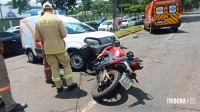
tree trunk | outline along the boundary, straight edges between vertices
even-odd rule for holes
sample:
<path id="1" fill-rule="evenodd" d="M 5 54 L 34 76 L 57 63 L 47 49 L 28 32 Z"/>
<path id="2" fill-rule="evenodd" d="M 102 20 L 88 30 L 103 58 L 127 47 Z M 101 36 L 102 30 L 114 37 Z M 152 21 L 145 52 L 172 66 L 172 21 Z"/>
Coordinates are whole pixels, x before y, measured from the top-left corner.
<path id="1" fill-rule="evenodd" d="M 113 14 L 113 31 L 117 31 L 117 24 L 116 20 L 117 12 L 117 0 L 112 0 L 112 8 L 113 12 L 112 10 Z"/>

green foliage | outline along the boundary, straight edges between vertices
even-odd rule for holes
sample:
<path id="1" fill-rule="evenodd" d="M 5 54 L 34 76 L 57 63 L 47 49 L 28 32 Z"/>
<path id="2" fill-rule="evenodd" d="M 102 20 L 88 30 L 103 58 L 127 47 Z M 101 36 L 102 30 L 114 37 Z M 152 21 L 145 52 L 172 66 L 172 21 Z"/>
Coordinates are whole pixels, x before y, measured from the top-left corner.
<path id="1" fill-rule="evenodd" d="M 118 5 L 119 3 L 118 10 L 122 10 L 123 13 L 139 13 L 144 12 L 146 5 L 152 1 L 150 0 L 118 0 Z"/>
<path id="2" fill-rule="evenodd" d="M 200 0 L 181 0 L 182 11 L 189 11 L 193 8 L 199 8 L 200 4 Z"/>
<path id="3" fill-rule="evenodd" d="M 146 6 L 146 4 L 140 5 L 124 4 L 123 4 L 119 6 L 123 7 L 125 13 L 139 13 L 144 12 L 144 10 Z"/>
<path id="4" fill-rule="evenodd" d="M 28 2 L 30 1 L 28 0 L 12 0 L 12 7 L 14 8 L 18 8 L 18 12 L 21 16 L 21 13 L 29 9 L 30 7 Z"/>
<path id="5" fill-rule="evenodd" d="M 102 13 L 105 13 L 107 16 L 109 12 L 110 13 L 112 10 L 112 4 L 111 4 L 108 2 L 100 0 L 96 0 L 92 2 L 91 6 L 91 10 L 94 14 L 98 14 L 98 15 L 102 16 Z"/>
<path id="6" fill-rule="evenodd" d="M 89 11 L 91 8 L 92 0 L 82 0 L 83 8 L 84 11 Z"/>
<path id="7" fill-rule="evenodd" d="M 80 6 L 76 8 L 73 10 L 68 10 L 67 14 L 70 15 L 77 14 L 82 11 L 83 11 L 83 6 L 81 4 Z"/>
<path id="8" fill-rule="evenodd" d="M 193 8 L 197 8 L 198 9 L 200 5 L 200 0 L 191 0 L 191 4 Z"/>
<path id="9" fill-rule="evenodd" d="M 53 8 L 55 9 L 68 10 L 72 10 L 76 8 L 74 7 L 78 4 L 76 4 L 76 0 L 53 0 Z M 42 6 L 45 2 L 49 1 L 48 2 L 52 3 L 52 0 L 41 0 L 40 4 L 41 3 Z"/>
<path id="10" fill-rule="evenodd" d="M 8 5 L 12 5 L 12 1 L 8 1 L 7 4 Z"/>

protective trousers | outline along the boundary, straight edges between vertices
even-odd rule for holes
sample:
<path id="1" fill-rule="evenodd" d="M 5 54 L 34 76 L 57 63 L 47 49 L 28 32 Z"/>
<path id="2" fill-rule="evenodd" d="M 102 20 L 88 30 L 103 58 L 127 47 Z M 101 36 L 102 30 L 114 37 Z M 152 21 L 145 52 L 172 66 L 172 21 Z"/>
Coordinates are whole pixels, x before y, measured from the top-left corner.
<path id="1" fill-rule="evenodd" d="M 65 52 L 58 54 L 50 54 L 46 55 L 47 61 L 51 67 L 52 71 L 53 78 L 52 79 L 55 83 L 57 88 L 61 88 L 63 86 L 60 75 L 59 63 L 63 66 L 64 70 L 64 78 L 67 84 L 67 86 L 71 86 L 69 85 L 73 84 L 73 77 L 71 68 L 70 64 L 70 60 L 68 54 Z"/>
<path id="2" fill-rule="evenodd" d="M 8 74 L 4 60 L 5 59 L 1 56 L 3 55 L 0 55 L 0 94 L 1 98 L 0 99 L 0 103 L 3 101 L 6 105 L 6 109 L 10 109 L 15 107 L 16 103 L 13 98 L 10 90 L 10 82 L 8 76 Z"/>
<path id="3" fill-rule="evenodd" d="M 42 48 L 43 56 L 43 60 L 44 70 L 46 81 L 50 80 L 52 78 L 52 74 L 51 67 L 47 62 L 46 56 L 44 50 L 43 46 Z"/>

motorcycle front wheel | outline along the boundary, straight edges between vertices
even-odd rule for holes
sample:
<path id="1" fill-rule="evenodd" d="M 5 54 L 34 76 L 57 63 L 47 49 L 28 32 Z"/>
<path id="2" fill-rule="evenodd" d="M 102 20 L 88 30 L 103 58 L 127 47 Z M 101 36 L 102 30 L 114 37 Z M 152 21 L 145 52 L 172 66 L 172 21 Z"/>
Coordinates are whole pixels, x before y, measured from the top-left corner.
<path id="1" fill-rule="evenodd" d="M 98 101 L 110 96 L 114 93 L 115 89 L 117 89 L 118 85 L 119 85 L 119 81 L 121 77 L 121 73 L 116 70 L 112 70 L 108 72 L 108 73 L 110 77 L 111 78 L 106 81 L 108 83 L 106 84 L 100 85 L 100 83 L 97 83 L 100 81 L 95 82 L 95 83 L 92 89 L 92 93 L 91 91 L 94 100 Z"/>

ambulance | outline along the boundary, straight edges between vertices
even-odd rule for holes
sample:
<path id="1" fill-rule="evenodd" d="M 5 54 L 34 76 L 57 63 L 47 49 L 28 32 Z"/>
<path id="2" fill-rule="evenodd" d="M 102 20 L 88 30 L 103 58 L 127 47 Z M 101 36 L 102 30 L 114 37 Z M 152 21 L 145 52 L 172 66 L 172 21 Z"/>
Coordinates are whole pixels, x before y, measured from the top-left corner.
<path id="1" fill-rule="evenodd" d="M 144 23 L 144 28 L 145 30 L 149 30 L 150 33 L 152 33 L 156 31 L 156 29 L 164 28 L 167 27 L 171 29 L 175 32 L 179 31 L 178 30 L 178 26 L 179 28 L 181 24 L 181 17 L 180 19 L 181 9 L 180 0 L 153 0 L 151 3 L 146 6 L 145 11 L 144 18 L 145 16 Z"/>
<path id="2" fill-rule="evenodd" d="M 87 43 L 84 43 L 84 39 L 87 37 L 99 38 L 99 39 L 103 45 L 104 44 L 110 43 L 110 39 L 108 38 L 115 38 L 118 40 L 114 33 L 102 31 L 96 31 L 95 29 L 84 23 L 83 23 L 76 19 L 71 17 L 68 17 L 60 15 L 55 15 L 58 16 L 64 22 L 66 30 L 68 31 L 68 34 L 66 38 L 64 38 L 64 39 L 66 46 L 66 50 L 70 55 L 71 65 L 73 69 L 73 70 L 78 71 L 84 70 L 86 66 L 86 63 L 88 59 L 88 53 L 85 52 L 87 51 L 82 51 L 81 48 Z M 42 46 L 40 42 L 36 42 L 35 38 L 34 40 L 35 23 L 39 16 L 32 16 L 30 17 L 25 18 L 21 20 L 20 21 L 20 31 L 22 43 L 22 45 L 24 52 L 27 56 L 29 61 L 30 62 L 34 63 L 38 58 L 42 58 Z"/>

